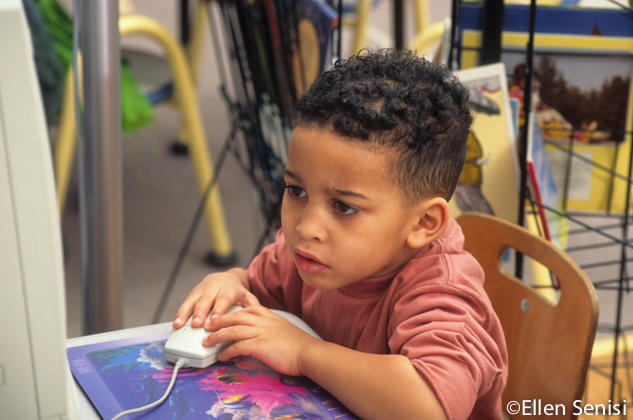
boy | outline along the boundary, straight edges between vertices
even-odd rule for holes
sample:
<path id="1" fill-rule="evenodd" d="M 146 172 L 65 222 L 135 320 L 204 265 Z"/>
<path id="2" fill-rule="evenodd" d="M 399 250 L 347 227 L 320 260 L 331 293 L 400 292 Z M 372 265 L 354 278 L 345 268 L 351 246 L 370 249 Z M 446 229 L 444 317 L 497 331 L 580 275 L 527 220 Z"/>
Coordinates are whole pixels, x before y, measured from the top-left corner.
<path id="1" fill-rule="evenodd" d="M 463 236 L 456 222 L 449 217 L 447 201 L 453 193 L 464 161 L 467 133 L 472 120 L 467 107 L 467 91 L 446 68 L 434 65 L 408 52 L 381 50 L 339 61 L 332 70 L 323 73 L 297 105 L 297 124 L 292 135 L 285 175 L 286 188 L 282 205 L 282 227 L 273 244 L 266 246 L 246 270 L 239 268 L 207 276 L 184 300 L 172 325 L 178 329 L 192 313 L 192 324 L 216 332 L 205 339 L 204 345 L 235 341 L 220 354 L 220 361 L 242 355 L 255 357 L 283 374 L 309 376 L 361 418 L 392 419 L 501 419 L 501 396 L 507 373 L 507 358 L 502 329 L 483 288 L 483 272 L 473 257 L 462 250 Z M 316 340 L 264 307 L 287 310 L 301 317 L 325 340 Z M 233 303 L 246 307 L 240 312 L 223 315 Z"/>

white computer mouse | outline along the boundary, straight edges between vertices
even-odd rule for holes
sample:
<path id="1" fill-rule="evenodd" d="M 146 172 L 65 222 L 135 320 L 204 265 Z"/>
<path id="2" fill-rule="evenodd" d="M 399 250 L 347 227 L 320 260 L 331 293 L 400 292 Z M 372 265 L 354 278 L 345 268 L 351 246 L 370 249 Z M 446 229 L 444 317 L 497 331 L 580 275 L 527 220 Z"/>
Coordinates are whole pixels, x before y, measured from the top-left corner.
<path id="1" fill-rule="evenodd" d="M 170 362 L 175 363 L 181 358 L 186 360 L 184 367 L 189 367 L 204 368 L 216 362 L 219 353 L 231 343 L 219 343 L 211 347 L 207 347 L 203 346 L 202 342 L 204 338 L 212 333 L 204 329 L 204 327 L 191 327 L 191 315 L 184 326 L 178 329 L 174 329 L 167 340 L 164 349 L 165 359 Z M 243 308 L 233 304 L 226 313 L 236 312 Z"/>
<path id="2" fill-rule="evenodd" d="M 210 347 L 206 347 L 202 345 L 203 338 L 212 333 L 207 331 L 202 327 L 191 327 L 191 316 L 184 326 L 179 329 L 173 330 L 166 343 L 164 349 L 165 359 L 171 363 L 175 363 L 180 359 L 186 359 L 184 367 L 189 367 L 204 368 L 216 362 L 219 353 L 231 343 L 220 343 Z M 320 339 L 318 334 L 300 318 L 288 312 L 277 310 L 271 310 L 276 314 L 280 315 L 299 328 L 318 339 Z M 244 308 L 234 305 L 227 310 L 227 313 L 233 313 Z"/>

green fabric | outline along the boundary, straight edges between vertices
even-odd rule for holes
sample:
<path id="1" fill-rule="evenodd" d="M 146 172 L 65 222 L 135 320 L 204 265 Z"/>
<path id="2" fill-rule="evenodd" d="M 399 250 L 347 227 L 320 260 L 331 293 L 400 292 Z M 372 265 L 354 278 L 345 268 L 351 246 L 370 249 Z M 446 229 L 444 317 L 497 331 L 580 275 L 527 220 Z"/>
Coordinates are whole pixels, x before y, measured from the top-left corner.
<path id="1" fill-rule="evenodd" d="M 132 132 L 140 129 L 150 122 L 154 120 L 154 111 L 152 106 L 145 96 L 141 93 L 137 84 L 128 66 L 124 62 L 121 67 L 120 75 L 121 89 L 121 100 L 122 130 L 125 132 Z"/>
<path id="2" fill-rule="evenodd" d="M 63 69 L 68 69 L 72 63 L 73 55 L 73 22 L 70 16 L 57 0 L 36 0 L 44 25 L 52 40 L 53 46 Z M 120 74 L 121 82 L 121 97 L 122 131 L 127 132 L 134 132 L 154 120 L 154 113 L 152 105 L 140 90 L 138 85 L 134 79 L 128 66 L 122 61 Z M 63 74 L 58 81 L 59 86 L 63 86 L 64 80 Z"/>

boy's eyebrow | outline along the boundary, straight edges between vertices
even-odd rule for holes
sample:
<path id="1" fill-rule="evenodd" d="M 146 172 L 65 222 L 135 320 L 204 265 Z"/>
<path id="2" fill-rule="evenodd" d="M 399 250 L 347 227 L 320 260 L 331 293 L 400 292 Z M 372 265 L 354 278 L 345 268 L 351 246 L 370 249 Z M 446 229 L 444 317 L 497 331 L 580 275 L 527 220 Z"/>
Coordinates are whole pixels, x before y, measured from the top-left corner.
<path id="1" fill-rule="evenodd" d="M 295 179 L 299 181 L 301 181 L 300 177 L 296 174 L 290 170 L 286 168 L 284 171 L 284 175 L 288 176 Z"/>
<path id="2" fill-rule="evenodd" d="M 336 195 L 351 197 L 360 198 L 358 199 L 368 200 L 369 198 L 363 194 L 357 192 L 332 188 L 325 188 L 325 192 L 329 194 Z M 284 174 L 289 177 L 294 179 L 302 183 L 300 176 L 296 174 L 290 170 L 285 169 Z"/>
<path id="3" fill-rule="evenodd" d="M 326 189 L 326 192 L 332 194 L 350 197 L 360 198 L 361 199 L 367 200 L 370 199 L 366 196 L 362 194 L 357 192 L 344 190 L 336 189 Z"/>

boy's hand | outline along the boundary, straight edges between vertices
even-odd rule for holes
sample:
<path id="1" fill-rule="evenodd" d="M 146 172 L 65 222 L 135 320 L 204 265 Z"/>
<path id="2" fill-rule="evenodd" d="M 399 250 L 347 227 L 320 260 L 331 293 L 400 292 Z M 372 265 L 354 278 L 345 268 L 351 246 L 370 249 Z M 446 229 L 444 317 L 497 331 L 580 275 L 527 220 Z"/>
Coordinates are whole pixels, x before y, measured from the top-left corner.
<path id="1" fill-rule="evenodd" d="M 297 376 L 302 374 L 299 367 L 299 360 L 303 351 L 311 344 L 321 341 L 298 328 L 281 316 L 261 306 L 252 306 L 241 311 L 224 315 L 211 320 L 211 331 L 217 331 L 203 340 L 203 345 L 212 346 L 221 342 L 234 342 L 219 354 L 219 360 L 226 361 L 238 356 L 251 356 L 261 361 L 280 373 Z"/>
<path id="2" fill-rule="evenodd" d="M 240 269 L 233 269 L 226 272 L 213 273 L 208 275 L 196 286 L 192 290 L 183 302 L 178 310 L 177 315 L 173 322 L 173 327 L 178 328 L 182 327 L 193 312 L 193 317 L 191 323 L 192 327 L 199 327 L 203 325 L 208 330 L 210 326 L 210 320 L 205 321 L 210 310 L 213 308 L 212 317 L 223 315 L 231 305 L 235 304 L 245 307 L 259 304 L 258 300 L 244 285 L 244 280 L 240 278 L 240 275 L 245 276 L 244 270 Z"/>

